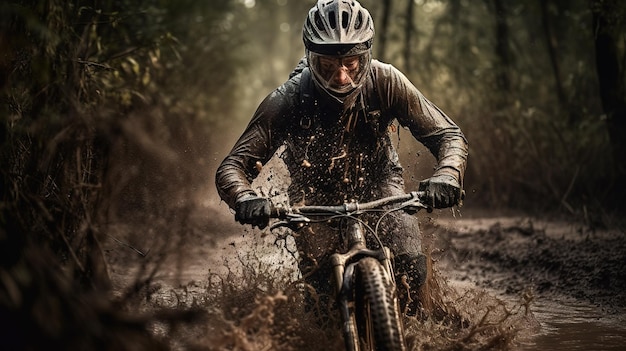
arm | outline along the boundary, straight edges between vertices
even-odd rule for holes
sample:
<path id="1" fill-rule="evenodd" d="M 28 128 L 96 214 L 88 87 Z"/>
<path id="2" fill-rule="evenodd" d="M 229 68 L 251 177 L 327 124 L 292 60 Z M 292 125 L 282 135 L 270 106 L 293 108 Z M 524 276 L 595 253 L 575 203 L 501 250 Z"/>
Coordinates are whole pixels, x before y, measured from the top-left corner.
<path id="1" fill-rule="evenodd" d="M 216 173 L 216 187 L 220 196 L 231 208 L 236 209 L 236 203 L 243 198 L 257 195 L 251 187 L 251 183 L 259 174 L 257 163 L 265 164 L 273 155 L 282 142 L 282 130 L 281 121 L 285 120 L 293 110 L 289 91 L 295 89 L 286 83 L 266 97 L 257 109 L 250 122 L 232 149 L 219 166 Z"/>
<path id="2" fill-rule="evenodd" d="M 426 146 L 436 158 L 437 164 L 434 174 L 425 184 L 432 180 L 448 180 L 454 186 L 458 186 L 460 196 L 466 165 L 468 153 L 468 143 L 460 128 L 442 111 L 426 98 L 422 94 L 401 72 L 389 65 L 379 64 L 376 77 L 381 94 L 382 102 L 403 126 L 407 127 L 415 138 Z"/>
<path id="3" fill-rule="evenodd" d="M 412 107 L 408 110 L 419 111 L 416 115 L 412 116 L 405 122 L 414 137 L 425 145 L 437 159 L 437 165 L 433 176 L 446 175 L 453 177 L 462 185 L 467 162 L 468 150 L 468 144 L 466 139 L 460 128 L 443 112 L 418 92 L 416 101 L 419 101 L 418 107 Z"/>

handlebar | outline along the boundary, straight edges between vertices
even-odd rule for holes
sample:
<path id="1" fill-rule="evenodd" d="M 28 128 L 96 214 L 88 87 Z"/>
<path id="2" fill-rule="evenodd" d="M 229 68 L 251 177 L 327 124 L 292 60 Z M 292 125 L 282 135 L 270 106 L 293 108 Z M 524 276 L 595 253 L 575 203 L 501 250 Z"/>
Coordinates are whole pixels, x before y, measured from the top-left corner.
<path id="1" fill-rule="evenodd" d="M 385 206 L 390 205 L 397 205 L 394 209 L 406 209 L 412 211 L 416 211 L 420 209 L 425 209 L 429 212 L 432 212 L 432 208 L 424 203 L 425 191 L 415 191 L 406 194 L 391 196 L 363 203 L 354 202 L 346 203 L 342 205 L 320 206 L 315 205 L 311 206 L 299 206 L 291 208 L 277 207 L 272 208 L 270 217 L 283 220 L 276 223 L 269 229 L 274 229 L 278 227 L 298 227 L 311 221 L 306 215 L 343 215 L 356 214 L 363 211 L 375 209 L 381 209 Z"/>

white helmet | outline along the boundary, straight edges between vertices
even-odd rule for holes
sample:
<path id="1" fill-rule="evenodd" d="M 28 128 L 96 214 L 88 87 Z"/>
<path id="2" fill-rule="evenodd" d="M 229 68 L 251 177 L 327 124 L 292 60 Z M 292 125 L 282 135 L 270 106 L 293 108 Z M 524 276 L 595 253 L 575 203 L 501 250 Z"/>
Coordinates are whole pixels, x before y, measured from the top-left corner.
<path id="1" fill-rule="evenodd" d="M 369 70 L 372 57 L 371 48 L 374 35 L 373 21 L 369 12 L 354 0 L 319 0 L 316 5 L 310 10 L 303 27 L 303 39 L 306 49 L 308 63 L 313 75 L 316 85 L 331 95 L 342 100 L 362 85 Z"/>

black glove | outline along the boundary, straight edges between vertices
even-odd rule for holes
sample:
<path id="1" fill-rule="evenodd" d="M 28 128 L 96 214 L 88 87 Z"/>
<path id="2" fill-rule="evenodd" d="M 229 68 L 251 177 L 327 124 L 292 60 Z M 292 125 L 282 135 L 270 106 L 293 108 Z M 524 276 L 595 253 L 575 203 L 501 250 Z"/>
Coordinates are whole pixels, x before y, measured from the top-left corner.
<path id="1" fill-rule="evenodd" d="M 457 179 L 449 175 L 437 175 L 419 182 L 419 191 L 424 191 L 426 195 L 426 204 L 431 206 L 434 208 L 444 208 L 451 207 L 458 204 L 462 198 L 462 193 L 460 185 Z"/>
<path id="2" fill-rule="evenodd" d="M 268 226 L 271 212 L 271 207 L 268 199 L 254 195 L 249 195 L 241 198 L 235 204 L 235 220 L 243 224 L 251 224 L 253 227 L 256 226 L 262 229 Z"/>

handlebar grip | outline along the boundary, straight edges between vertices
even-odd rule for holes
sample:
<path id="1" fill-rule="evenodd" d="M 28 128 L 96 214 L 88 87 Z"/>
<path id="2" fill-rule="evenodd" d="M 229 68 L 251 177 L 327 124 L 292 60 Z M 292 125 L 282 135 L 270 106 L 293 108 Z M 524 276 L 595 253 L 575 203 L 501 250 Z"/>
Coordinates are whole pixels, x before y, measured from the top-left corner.
<path id="1" fill-rule="evenodd" d="M 289 212 L 289 209 L 285 208 L 286 207 L 272 205 L 270 211 L 270 218 L 276 218 L 281 219 L 286 217 Z"/>

